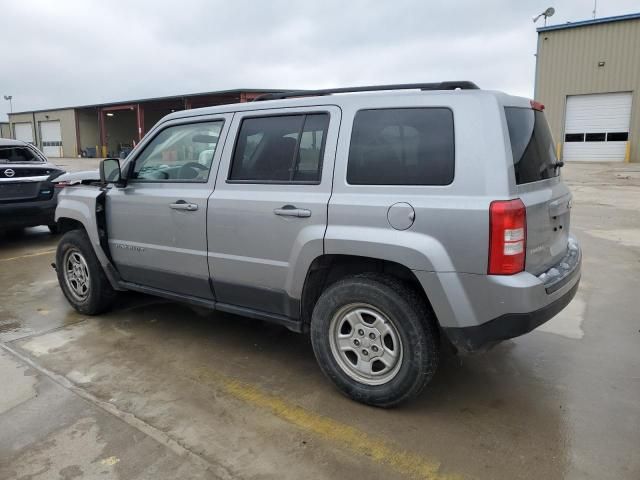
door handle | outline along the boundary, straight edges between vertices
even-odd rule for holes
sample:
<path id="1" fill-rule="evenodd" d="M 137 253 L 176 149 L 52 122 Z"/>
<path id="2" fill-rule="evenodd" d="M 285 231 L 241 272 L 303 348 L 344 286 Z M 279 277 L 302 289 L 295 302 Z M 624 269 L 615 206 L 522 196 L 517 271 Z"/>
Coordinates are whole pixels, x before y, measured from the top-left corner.
<path id="1" fill-rule="evenodd" d="M 169 204 L 170 208 L 175 210 L 194 211 L 198 210 L 198 205 L 193 203 L 189 203 L 183 200 L 178 200 L 177 202 Z"/>
<path id="2" fill-rule="evenodd" d="M 312 212 L 308 209 L 301 209 L 297 208 L 293 205 L 285 205 L 280 208 L 274 209 L 274 214 L 280 216 L 289 216 L 303 218 L 307 218 L 311 216 Z"/>

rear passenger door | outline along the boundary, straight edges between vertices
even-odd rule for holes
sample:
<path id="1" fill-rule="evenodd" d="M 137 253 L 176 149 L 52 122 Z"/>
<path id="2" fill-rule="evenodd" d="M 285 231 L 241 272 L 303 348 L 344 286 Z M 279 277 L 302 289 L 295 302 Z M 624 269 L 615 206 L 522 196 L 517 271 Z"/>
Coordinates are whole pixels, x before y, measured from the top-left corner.
<path id="1" fill-rule="evenodd" d="M 278 109 L 236 113 L 224 152 L 214 191 L 209 200 L 208 227 L 209 261 L 217 302 L 296 319 L 299 314 L 299 303 L 306 267 L 323 252 L 323 239 L 327 221 L 327 207 L 331 191 L 334 158 L 340 120 L 340 110 L 334 106 Z"/>

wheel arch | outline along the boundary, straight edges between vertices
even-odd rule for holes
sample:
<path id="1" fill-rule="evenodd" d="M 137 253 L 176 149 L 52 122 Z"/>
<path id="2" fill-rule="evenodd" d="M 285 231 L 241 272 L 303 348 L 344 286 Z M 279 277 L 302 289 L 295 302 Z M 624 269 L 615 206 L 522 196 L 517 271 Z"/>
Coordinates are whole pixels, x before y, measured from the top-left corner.
<path id="1" fill-rule="evenodd" d="M 57 219 L 56 224 L 59 229 L 59 233 L 63 234 L 73 230 L 82 230 L 86 232 L 85 225 L 79 220 L 74 218 L 66 217 L 61 217 Z"/>
<path id="2" fill-rule="evenodd" d="M 365 273 L 378 273 L 387 275 L 395 278 L 414 289 L 433 314 L 431 303 L 419 280 L 410 268 L 400 263 L 388 259 L 344 254 L 324 254 L 314 259 L 308 269 L 302 289 L 302 293 L 300 305 L 300 313 L 303 330 L 308 330 L 314 306 L 322 293 L 327 287 L 345 277 Z"/>
<path id="3" fill-rule="evenodd" d="M 109 256 L 104 217 L 104 192 L 96 188 L 77 188 L 77 190 L 69 193 L 65 192 L 58 197 L 58 204 L 55 214 L 56 224 L 62 228 L 67 228 L 62 232 L 78 229 L 84 230 L 99 261 L 112 287 L 117 290 L 123 290 L 119 285 L 120 277 Z"/>

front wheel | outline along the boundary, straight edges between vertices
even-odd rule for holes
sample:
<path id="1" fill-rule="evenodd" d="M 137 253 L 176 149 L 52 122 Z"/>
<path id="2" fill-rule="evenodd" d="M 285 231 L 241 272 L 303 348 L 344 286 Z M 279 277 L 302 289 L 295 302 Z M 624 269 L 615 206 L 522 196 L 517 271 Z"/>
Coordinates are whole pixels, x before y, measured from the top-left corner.
<path id="1" fill-rule="evenodd" d="M 69 302 L 78 312 L 89 315 L 96 315 L 109 309 L 115 301 L 116 293 L 111 286 L 98 260 L 88 237 L 84 231 L 74 230 L 65 234 L 59 242 L 56 253 L 56 267 L 59 284 L 65 296 Z"/>
<path id="2" fill-rule="evenodd" d="M 422 298 L 411 288 L 392 277 L 374 274 L 366 274 L 349 277 L 330 286 L 320 297 L 314 309 L 311 324 L 311 338 L 315 355 L 322 370 L 343 393 L 357 401 L 380 407 L 391 407 L 418 395 L 435 373 L 439 358 L 439 339 L 434 319 Z"/>

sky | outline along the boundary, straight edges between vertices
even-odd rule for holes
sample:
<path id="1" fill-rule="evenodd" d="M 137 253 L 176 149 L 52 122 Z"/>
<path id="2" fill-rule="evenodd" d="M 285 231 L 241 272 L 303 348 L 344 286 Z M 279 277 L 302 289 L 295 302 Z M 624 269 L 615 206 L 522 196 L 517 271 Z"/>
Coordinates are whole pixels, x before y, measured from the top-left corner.
<path id="1" fill-rule="evenodd" d="M 485 0 L 481 1 L 331 0 L 316 1 L 296 0 L 186 0 L 174 1 L 150 0 L 70 1 L 0 0 L 0 17 L 3 26 L 0 71 L 0 120 L 5 120 L 10 105 L 2 96 L 13 95 L 13 111 L 70 106 L 169 95 L 241 88 L 320 88 L 377 84 L 426 82 L 446 80 L 471 80 L 485 88 L 531 97 L 535 71 L 536 32 L 532 17 L 553 5 L 557 13 L 549 19 L 548 25 L 591 19 L 594 0 Z M 599 0 L 597 18 L 640 11 L 638 0 Z"/>

